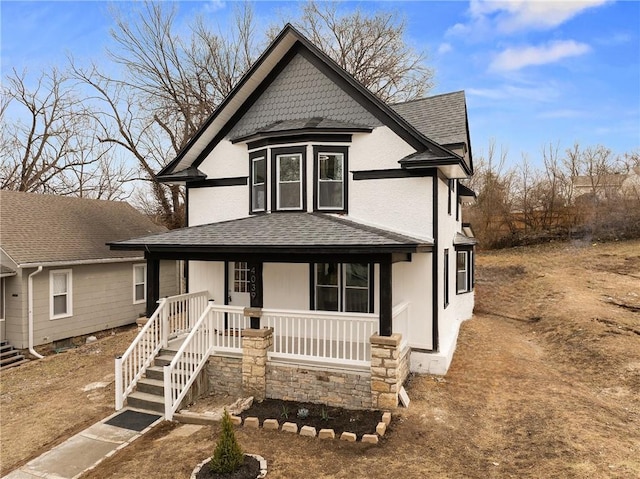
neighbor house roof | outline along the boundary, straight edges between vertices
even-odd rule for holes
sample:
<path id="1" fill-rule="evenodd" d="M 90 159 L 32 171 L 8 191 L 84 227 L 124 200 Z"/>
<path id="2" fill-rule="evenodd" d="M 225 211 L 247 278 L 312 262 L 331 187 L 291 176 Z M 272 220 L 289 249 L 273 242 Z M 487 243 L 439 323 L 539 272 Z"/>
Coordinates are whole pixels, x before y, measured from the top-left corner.
<path id="1" fill-rule="evenodd" d="M 375 117 L 401 137 L 422 155 L 424 161 L 431 159 L 430 166 L 439 166 L 442 159 L 448 160 L 447 164 L 454 162 L 467 174 L 472 174 L 472 165 L 465 162 L 463 158 L 427 136 L 389 106 L 379 99 L 313 44 L 292 26 L 288 23 L 225 99 L 172 161 L 158 173 L 157 177 L 162 181 L 167 181 L 176 173 L 193 166 L 198 167 L 218 143 L 223 139 L 252 103 L 256 101 L 262 91 L 273 79 L 273 75 L 283 68 L 283 64 L 291 60 L 293 53 L 300 52 L 332 78 L 355 99 L 372 113 Z"/>
<path id="2" fill-rule="evenodd" d="M 159 226 L 125 202 L 119 202 L 9 191 L 0 191 L 0 245 L 7 255 L 18 265 L 45 263 L 82 262 L 90 262 L 94 260 L 106 260 L 127 257 L 140 257 L 140 253 L 111 251 L 105 243 L 165 231 L 165 227 Z"/>
<path id="3" fill-rule="evenodd" d="M 255 252 L 267 253 L 282 252 L 290 253 L 341 252 L 347 251 L 352 252 L 413 252 L 432 246 L 432 242 L 419 239 L 325 214 L 298 212 L 284 212 L 267 214 L 222 222 L 184 228 L 145 237 L 111 243 L 111 247 L 117 249 L 135 249 L 153 252 L 174 251 L 182 249 L 214 253 L 232 253 Z"/>

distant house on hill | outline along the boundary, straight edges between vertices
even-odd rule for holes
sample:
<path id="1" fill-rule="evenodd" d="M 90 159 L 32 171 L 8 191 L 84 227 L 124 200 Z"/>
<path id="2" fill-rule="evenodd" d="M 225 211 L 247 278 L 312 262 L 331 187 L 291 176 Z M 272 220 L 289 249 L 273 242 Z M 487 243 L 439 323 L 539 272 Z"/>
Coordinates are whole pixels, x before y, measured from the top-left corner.
<path id="1" fill-rule="evenodd" d="M 640 167 L 630 168 L 627 174 L 584 175 L 572 177 L 572 184 L 575 199 L 585 196 L 601 199 L 609 199 L 617 197 L 630 197 L 635 198 L 640 197 Z"/>
<path id="2" fill-rule="evenodd" d="M 23 349 L 132 323 L 146 312 L 147 268 L 144 255 L 139 252 L 111 251 L 105 243 L 150 234 L 163 232 L 167 229 L 157 225 L 125 202 L 118 202 L 7 191 L 0 191 L 0 340 L 7 340 L 16 348 Z M 160 265 L 160 295 L 172 295 L 177 293 L 178 278 L 175 261 L 163 261 Z"/>

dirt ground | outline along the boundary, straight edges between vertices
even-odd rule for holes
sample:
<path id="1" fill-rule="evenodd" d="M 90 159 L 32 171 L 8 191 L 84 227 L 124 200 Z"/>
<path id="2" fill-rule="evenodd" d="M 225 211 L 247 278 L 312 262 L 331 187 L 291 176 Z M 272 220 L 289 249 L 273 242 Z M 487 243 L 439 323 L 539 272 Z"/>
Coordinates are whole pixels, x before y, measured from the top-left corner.
<path id="1" fill-rule="evenodd" d="M 454 361 L 446 377 L 414 376 L 408 385 L 411 407 L 397 410 L 399 417 L 382 443 L 377 446 L 311 439 L 278 432 L 238 429 L 238 439 L 245 451 L 262 455 L 268 460 L 268 478 L 371 478 L 395 476 L 405 478 L 437 477 L 458 478 L 640 478 L 640 241 L 603 244 L 575 243 L 513 249 L 477 255 L 476 316 L 462 325 Z M 113 368 L 107 345 L 110 338 L 99 343 L 109 358 L 101 363 L 88 353 L 65 354 L 1 375 L 2 471 L 7 472 L 42 450 L 41 435 L 48 435 L 50 443 L 70 434 L 70 423 L 77 429 L 112 410 L 112 383 L 104 389 L 105 401 L 86 399 L 97 391 L 82 392 L 82 385 L 107 379 Z M 187 478 L 196 463 L 212 453 L 219 426 L 197 428 L 166 423 L 105 461 L 83 478 Z M 40 376 L 50 361 L 62 363 L 51 370 L 57 380 Z M 35 382 L 28 368 L 39 373 Z M 20 390 L 28 384 L 29 394 Z"/>

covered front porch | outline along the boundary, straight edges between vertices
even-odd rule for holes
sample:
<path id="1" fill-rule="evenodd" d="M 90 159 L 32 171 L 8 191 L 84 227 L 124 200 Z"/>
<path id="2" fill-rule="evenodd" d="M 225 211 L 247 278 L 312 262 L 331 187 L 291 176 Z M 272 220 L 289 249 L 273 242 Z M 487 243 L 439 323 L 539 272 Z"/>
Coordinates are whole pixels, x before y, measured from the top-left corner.
<path id="1" fill-rule="evenodd" d="M 432 246 L 417 240 L 342 219 L 313 213 L 273 214 L 190 228 L 113 244 L 115 249 L 144 249 L 147 262 L 147 311 L 155 311 L 139 337 L 138 345 L 131 348 L 116 365 L 116 380 L 122 379 L 115 405 L 120 407 L 156 354 L 172 337 L 185 336 L 184 342 L 164 372 L 165 416 L 171 417 L 206 364 L 219 364 L 218 371 L 231 371 L 243 391 L 258 397 L 272 397 L 287 388 L 287 383 L 296 383 L 308 400 L 319 402 L 339 402 L 360 389 L 357 407 L 396 406 L 398 390 L 408 371 L 408 361 L 399 362 L 401 351 L 406 351 L 411 303 L 393 303 L 393 263 L 412 261 L 412 254 L 430 252 Z M 189 289 L 198 287 L 202 291 L 177 297 L 160 299 L 158 289 L 158 268 L 160 260 L 185 260 L 193 270 L 198 264 L 206 274 L 189 276 Z M 241 306 L 232 296 L 232 285 L 239 279 L 228 272 L 233 264 L 243 266 L 247 304 Z M 319 273 L 319 265 L 337 265 L 336 286 Z M 368 272 L 360 285 L 346 275 L 350 264 Z M 215 369 L 208 374 L 212 384 L 217 382 Z M 346 385 L 343 395 L 337 393 L 341 383 Z M 227 377 L 220 384 L 235 381 Z"/>

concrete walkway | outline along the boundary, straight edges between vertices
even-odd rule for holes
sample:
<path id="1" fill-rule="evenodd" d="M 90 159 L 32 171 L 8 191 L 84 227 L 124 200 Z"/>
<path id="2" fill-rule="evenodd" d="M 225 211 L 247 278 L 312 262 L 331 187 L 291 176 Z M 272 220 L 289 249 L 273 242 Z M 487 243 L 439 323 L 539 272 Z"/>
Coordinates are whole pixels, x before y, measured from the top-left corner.
<path id="1" fill-rule="evenodd" d="M 79 433 L 5 476 L 3 479 L 34 479 L 38 478 L 53 479 L 73 479 L 79 476 L 84 472 L 94 467 L 103 460 L 137 439 L 163 420 L 162 416 L 140 432 L 120 427 L 104 424 L 124 411 L 119 411 Z"/>

